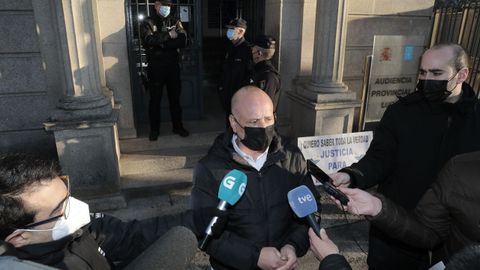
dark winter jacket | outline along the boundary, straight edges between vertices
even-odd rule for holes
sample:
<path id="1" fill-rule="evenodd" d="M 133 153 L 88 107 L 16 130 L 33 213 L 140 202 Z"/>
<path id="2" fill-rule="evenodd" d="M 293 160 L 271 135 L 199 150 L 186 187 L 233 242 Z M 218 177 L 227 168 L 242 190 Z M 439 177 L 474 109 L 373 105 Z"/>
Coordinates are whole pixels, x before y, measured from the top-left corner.
<path id="1" fill-rule="evenodd" d="M 480 150 L 480 104 L 469 84 L 464 83 L 461 99 L 454 104 L 444 103 L 433 105 L 426 102 L 421 95 L 415 92 L 403 98 L 387 108 L 379 125 L 376 130 L 371 144 L 366 154 L 359 162 L 341 170 L 350 174 L 354 185 L 363 189 L 378 184 L 378 191 L 394 202 L 408 209 L 413 209 L 421 197 L 436 178 L 440 170 L 449 159 L 458 154 Z"/>
<path id="2" fill-rule="evenodd" d="M 320 270 L 349 270 L 353 269 L 351 267 L 345 258 L 345 257 L 339 254 L 331 254 L 323 259 L 320 264 L 319 269 Z"/>
<path id="3" fill-rule="evenodd" d="M 146 51 L 147 61 L 149 65 L 149 69 L 158 69 L 178 66 L 179 58 L 178 51 L 177 49 L 186 47 L 187 35 L 181 23 L 177 18 L 170 15 L 165 18 L 155 14 L 152 16 L 147 18 L 141 25 L 140 31 L 143 45 Z M 176 27 L 176 31 L 178 36 L 174 39 L 171 38 L 169 34 L 170 28 L 174 26 Z"/>
<path id="4" fill-rule="evenodd" d="M 382 199 L 382 211 L 375 217 L 371 219 L 373 223 L 393 237 L 419 247 L 432 249 L 439 244 L 444 243 L 439 256 L 434 261 L 441 260 L 445 262 L 456 252 L 469 245 L 480 242 L 480 151 L 457 156 L 451 159 L 442 170 L 438 178 L 423 196 L 413 211 L 408 211 L 382 196 L 378 196 Z"/>
<path id="5" fill-rule="evenodd" d="M 256 63 L 254 66 L 253 77 L 253 81 L 255 85 L 265 91 L 269 96 L 272 99 L 274 107 L 274 111 L 276 111 L 280 95 L 280 80 L 278 72 L 272 64 L 270 60 L 267 60 Z"/>
<path id="6" fill-rule="evenodd" d="M 237 90 L 246 85 L 250 84 L 251 77 L 252 61 L 252 54 L 250 46 L 248 42 L 243 38 L 236 44 L 233 44 L 229 47 L 225 57 L 223 65 L 222 82 L 220 90 L 225 92 L 226 96 L 231 97 Z"/>
<path id="7" fill-rule="evenodd" d="M 234 151 L 231 141 L 233 132 L 230 130 L 217 137 L 208 154 L 198 162 L 195 168 L 192 193 L 192 208 L 217 206 L 218 202 L 217 194 L 221 180 L 230 170 L 235 169 L 242 171 L 247 175 L 248 180 L 245 193 L 236 204 L 228 209 L 228 222 L 225 230 L 218 239 L 212 239 L 207 248 L 207 252 L 210 256 L 210 261 L 214 269 L 256 269 L 261 248 L 266 247 L 274 247 L 280 250 L 286 243 L 294 246 L 298 257 L 303 256 L 309 248 L 309 243 L 307 231 L 308 227 L 304 221 L 296 218 L 288 203 L 287 193 L 292 189 L 303 184 L 308 186 L 317 197 L 319 196 L 306 172 L 306 163 L 299 149 L 276 134 L 270 146 L 266 162 L 259 172 L 251 166 Z"/>
<path id="8" fill-rule="evenodd" d="M 78 230 L 73 234 L 58 240 L 46 243 L 29 245 L 16 249 L 16 256 L 21 259 L 28 260 L 62 269 L 112 269 L 119 268 L 128 264 L 156 240 L 171 228 L 175 226 L 183 226 L 194 227 L 192 212 L 186 212 L 189 214 L 182 214 L 174 216 L 166 216 L 153 218 L 140 221 L 123 222 L 117 218 L 105 216 L 93 219 L 91 223 Z"/>

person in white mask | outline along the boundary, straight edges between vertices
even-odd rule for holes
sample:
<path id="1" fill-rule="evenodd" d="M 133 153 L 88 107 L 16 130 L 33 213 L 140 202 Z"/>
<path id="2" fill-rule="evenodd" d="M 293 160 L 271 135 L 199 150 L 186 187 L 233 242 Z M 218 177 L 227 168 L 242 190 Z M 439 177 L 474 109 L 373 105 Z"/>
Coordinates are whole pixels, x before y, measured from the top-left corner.
<path id="1" fill-rule="evenodd" d="M 154 269 L 158 267 L 164 269 L 184 269 L 195 253 L 197 242 L 192 230 L 199 236 L 206 227 L 211 217 L 216 214 L 214 209 L 203 209 L 199 211 L 188 211 L 172 216 L 157 217 L 139 221 L 124 222 L 116 218 L 104 215 L 91 215 L 88 204 L 71 196 L 69 178 L 61 175 L 61 170 L 57 161 L 24 154 L 0 154 L 0 240 L 8 243 L 13 246 L 17 258 L 63 269 L 112 269 L 119 267 Z M 173 252 L 177 256 L 170 256 Z"/>
<path id="2" fill-rule="evenodd" d="M 232 19 L 227 26 L 226 38 L 231 41 L 231 45 L 227 49 L 224 60 L 222 70 L 222 79 L 219 88 L 219 93 L 224 110 L 226 114 L 226 127 L 229 127 L 229 116 L 231 113 L 231 100 L 236 91 L 242 87 L 253 83 L 252 76 L 253 63 L 252 60 L 252 53 L 250 47 L 250 42 L 246 41 L 244 36 L 247 28 L 247 22 L 241 18 L 235 18 L 237 19 Z"/>
<path id="3" fill-rule="evenodd" d="M 173 5 L 171 0 L 156 0 L 154 5 L 155 11 L 140 24 L 140 34 L 142 41 L 142 45 L 145 50 L 148 65 L 147 70 L 147 81 L 145 81 L 150 97 L 148 111 L 149 115 L 150 129 L 149 140 L 154 141 L 158 139 L 160 132 L 162 94 L 165 87 L 167 94 L 172 125 L 172 132 L 182 137 L 189 136 L 189 132 L 183 126 L 182 108 L 180 103 L 182 87 L 179 49 L 187 47 L 187 33 L 178 17 L 175 14 Z"/>

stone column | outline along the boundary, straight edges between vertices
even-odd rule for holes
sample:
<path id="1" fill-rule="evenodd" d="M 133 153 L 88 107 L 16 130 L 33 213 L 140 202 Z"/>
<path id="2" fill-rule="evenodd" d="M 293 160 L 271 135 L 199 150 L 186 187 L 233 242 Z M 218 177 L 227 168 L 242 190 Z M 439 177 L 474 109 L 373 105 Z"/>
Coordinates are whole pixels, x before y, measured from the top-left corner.
<path id="1" fill-rule="evenodd" d="M 45 129 L 54 133 L 58 156 L 65 174 L 70 176 L 73 195 L 89 201 L 91 209 L 98 210 L 125 206 L 125 200 L 120 194 L 119 157 L 116 122 L 118 117 L 118 110 L 113 108 L 112 99 L 102 85 L 100 70 L 98 40 L 98 28 L 95 22 L 95 0 L 61 0 L 54 1 L 58 42 L 60 50 L 59 56 L 64 66 L 58 67 L 60 75 L 64 78 L 63 93 L 56 110 L 45 125 Z"/>
<path id="2" fill-rule="evenodd" d="M 324 135 L 351 132 L 354 116 L 354 108 L 360 106 L 360 102 L 356 100 L 355 92 L 348 91 L 348 87 L 342 82 L 343 74 L 346 37 L 346 20 L 348 0 L 317 0 L 314 47 L 314 56 L 310 81 L 298 80 L 296 84 L 296 92 L 288 92 L 292 102 L 292 111 L 291 118 L 293 135 L 297 137 L 302 136 Z"/>

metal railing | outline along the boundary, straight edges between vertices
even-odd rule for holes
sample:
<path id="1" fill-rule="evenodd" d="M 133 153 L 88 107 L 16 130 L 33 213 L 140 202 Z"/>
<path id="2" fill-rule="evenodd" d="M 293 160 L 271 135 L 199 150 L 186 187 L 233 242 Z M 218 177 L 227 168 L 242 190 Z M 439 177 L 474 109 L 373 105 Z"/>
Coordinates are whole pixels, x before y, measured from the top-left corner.
<path id="1" fill-rule="evenodd" d="M 440 43 L 447 42 L 454 42 L 463 46 L 470 56 L 470 76 L 468 82 L 475 89 L 478 98 L 480 93 L 480 0 L 436 0 L 433 11 L 433 15 L 432 34 L 430 42 L 430 46 Z"/>

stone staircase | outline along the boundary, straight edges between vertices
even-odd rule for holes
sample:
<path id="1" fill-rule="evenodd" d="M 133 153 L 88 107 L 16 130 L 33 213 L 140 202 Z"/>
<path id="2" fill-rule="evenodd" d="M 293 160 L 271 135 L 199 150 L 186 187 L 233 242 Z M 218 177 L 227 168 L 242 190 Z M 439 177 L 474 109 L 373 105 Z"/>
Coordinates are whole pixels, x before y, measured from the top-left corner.
<path id="1" fill-rule="evenodd" d="M 120 162 L 121 168 L 121 180 L 122 188 L 126 190 L 134 188 L 162 186 L 181 183 L 191 183 L 193 167 L 200 158 L 205 155 L 218 132 L 207 132 L 209 133 L 195 134 L 185 138 L 173 135 L 161 136 L 158 141 L 152 142 L 145 138 L 140 138 L 121 141 L 121 145 L 122 153 Z"/>
<path id="2" fill-rule="evenodd" d="M 206 154 L 215 137 L 219 132 L 194 133 L 186 139 L 175 135 L 160 136 L 158 141 L 151 142 L 146 138 L 129 139 L 120 141 L 122 151 L 121 160 L 121 171 L 122 191 L 127 201 L 127 208 L 114 210 L 107 212 L 124 220 L 143 219 L 160 215 L 178 213 L 188 208 L 192 183 L 193 167 L 200 158 Z M 331 203 L 327 196 L 323 196 L 321 202 L 323 206 L 322 216 L 322 227 L 326 228 L 327 232 L 332 240 L 338 245 L 340 250 L 347 258 L 352 265 L 353 269 L 367 269 L 366 262 L 366 256 L 358 247 L 357 242 L 366 252 L 367 248 L 367 241 L 368 223 L 364 219 L 349 215 L 347 217 Z M 300 259 L 300 269 L 318 269 L 319 262 L 310 252 Z M 208 269 L 208 255 L 198 250 L 191 269 Z"/>

